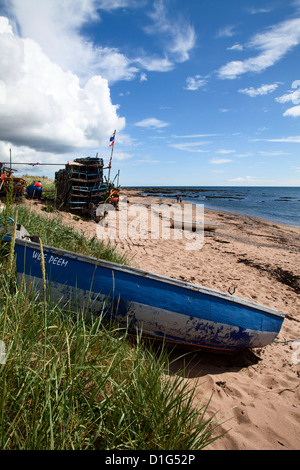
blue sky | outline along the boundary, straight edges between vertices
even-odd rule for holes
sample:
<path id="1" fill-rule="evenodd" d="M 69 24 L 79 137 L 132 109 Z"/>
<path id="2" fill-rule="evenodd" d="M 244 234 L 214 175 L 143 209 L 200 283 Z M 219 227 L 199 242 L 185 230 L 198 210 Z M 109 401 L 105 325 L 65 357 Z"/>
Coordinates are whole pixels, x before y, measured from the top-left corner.
<path id="1" fill-rule="evenodd" d="M 109 138 L 117 130 L 113 157 L 112 176 L 120 169 L 120 185 L 240 186 L 300 186 L 300 0 L 247 1 L 233 0 L 55 0 L 0 0 L 0 161 L 8 161 L 10 148 L 14 162 L 64 163 L 78 157 L 100 155 L 108 163 L 110 157 Z M 32 167 L 20 166 L 18 174 L 35 172 L 53 177 L 59 167 L 49 166 Z"/>

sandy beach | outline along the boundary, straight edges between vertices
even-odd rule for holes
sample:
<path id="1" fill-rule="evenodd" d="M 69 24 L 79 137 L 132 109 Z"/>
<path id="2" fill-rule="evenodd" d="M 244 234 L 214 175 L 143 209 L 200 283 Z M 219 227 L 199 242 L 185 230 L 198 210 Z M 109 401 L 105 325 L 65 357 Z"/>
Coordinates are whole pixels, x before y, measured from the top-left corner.
<path id="1" fill-rule="evenodd" d="M 208 450 L 295 450 L 300 448 L 300 341 L 300 310 L 300 229 L 241 215 L 209 210 L 205 210 L 205 222 L 219 223 L 216 232 L 205 231 L 203 247 L 197 250 L 187 250 L 184 239 L 151 238 L 150 230 L 143 238 L 117 237 L 113 242 L 121 253 L 125 253 L 135 267 L 225 292 L 229 291 L 235 295 L 284 312 L 286 316 L 280 333 L 275 342 L 263 348 L 232 356 L 199 352 L 190 354 L 184 359 L 180 358 L 181 352 L 174 352 L 170 373 L 177 373 L 185 366 L 184 376 L 191 386 L 197 386 L 196 399 L 205 403 L 211 399 L 208 411 L 209 416 L 215 414 L 220 423 L 219 432 L 228 431 L 226 435 L 209 446 Z M 142 207 L 142 214 L 148 214 L 153 204 L 176 204 L 175 200 L 160 199 L 153 197 L 143 197 L 135 190 L 123 189 L 120 195 L 126 198 L 127 207 L 132 209 L 130 220 L 134 220 L 138 206 Z M 80 220 L 75 222 L 72 214 L 61 212 L 63 220 L 88 236 L 96 235 L 97 223 Z M 40 203 L 28 202 L 38 209 Z"/>

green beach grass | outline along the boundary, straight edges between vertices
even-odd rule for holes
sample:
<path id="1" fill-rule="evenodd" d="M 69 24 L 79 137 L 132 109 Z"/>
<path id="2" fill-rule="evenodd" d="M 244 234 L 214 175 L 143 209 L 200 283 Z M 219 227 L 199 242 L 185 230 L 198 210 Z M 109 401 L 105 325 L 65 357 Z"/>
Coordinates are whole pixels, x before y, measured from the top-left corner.
<path id="1" fill-rule="evenodd" d="M 41 215 L 34 211 L 24 206 L 20 205 L 11 209 L 11 217 L 14 218 L 17 209 L 18 211 L 18 222 L 25 226 L 30 235 L 38 235 L 44 245 L 52 246 L 58 248 L 64 249 L 94 257 L 111 261 L 121 264 L 128 264 L 126 257 L 118 253 L 113 246 L 100 240 L 95 236 L 91 238 L 86 238 L 83 234 L 78 232 L 74 228 L 63 223 L 61 217 L 55 214 Z"/>
<path id="2" fill-rule="evenodd" d="M 54 179 L 50 178 L 43 176 L 45 177 L 36 176 L 25 174 L 26 175 L 22 175 L 22 177 L 26 182 L 26 186 L 30 185 L 34 181 L 39 181 L 42 183 L 43 187 L 43 196 L 45 196 L 49 199 L 54 200 L 56 197 L 56 189 Z"/>
<path id="3" fill-rule="evenodd" d="M 181 375 L 168 375 L 169 353 L 167 349 L 143 345 L 138 335 L 134 342 L 129 340 L 127 331 L 111 324 L 107 325 L 102 314 L 88 320 L 84 317 L 84 308 L 71 313 L 53 304 L 46 298 L 38 297 L 31 285 L 16 281 L 12 245 L 2 243 L 0 247 L 0 339 L 5 345 L 6 352 L 5 359 L 0 367 L 0 450 L 202 450 L 214 440 L 218 422 L 206 417 L 208 403 L 194 405 L 195 388 L 191 389 L 188 381 Z M 99 246 L 97 240 L 83 240 L 81 235 L 59 222 L 49 218 L 49 224 L 40 216 L 18 205 L 17 210 L 12 206 L 10 215 L 18 218 L 18 222 L 24 224 L 29 232 L 40 235 L 43 243 L 95 256 L 106 254 L 107 259 L 126 261 L 110 247 Z"/>

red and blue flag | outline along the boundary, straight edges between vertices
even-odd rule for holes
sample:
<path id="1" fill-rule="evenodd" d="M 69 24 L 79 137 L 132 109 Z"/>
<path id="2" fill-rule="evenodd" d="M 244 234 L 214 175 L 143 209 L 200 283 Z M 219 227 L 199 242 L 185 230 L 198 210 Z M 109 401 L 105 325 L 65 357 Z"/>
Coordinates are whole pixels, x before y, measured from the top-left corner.
<path id="1" fill-rule="evenodd" d="M 114 145 L 115 136 L 115 132 L 110 138 L 110 144 L 109 145 L 110 147 Z"/>

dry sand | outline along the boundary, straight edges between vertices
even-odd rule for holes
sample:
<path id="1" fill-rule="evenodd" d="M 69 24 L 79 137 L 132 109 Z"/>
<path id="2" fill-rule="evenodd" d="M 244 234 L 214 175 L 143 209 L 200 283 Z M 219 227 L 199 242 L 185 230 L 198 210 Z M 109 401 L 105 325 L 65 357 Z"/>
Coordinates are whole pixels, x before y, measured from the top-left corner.
<path id="1" fill-rule="evenodd" d="M 211 399 L 207 415 L 217 414 L 216 419 L 220 420 L 219 432 L 228 431 L 226 435 L 209 446 L 208 450 L 293 450 L 300 449 L 300 343 L 293 342 L 300 339 L 300 282 L 299 278 L 300 256 L 300 229 L 281 225 L 256 218 L 209 210 L 205 210 L 205 222 L 217 222 L 219 226 L 217 232 L 206 232 L 202 250 L 186 250 L 186 241 L 171 239 L 148 239 L 117 238 L 114 242 L 120 252 L 126 254 L 134 266 L 148 271 L 198 284 L 225 292 L 235 290 L 235 295 L 284 312 L 286 316 L 280 333 L 275 342 L 263 348 L 232 356 L 226 356 L 202 352 L 193 353 L 184 359 L 180 358 L 181 352 L 174 352 L 170 373 L 177 373 L 185 366 L 184 376 L 191 386 L 197 386 L 196 399 L 206 402 Z M 149 207 L 154 203 L 175 204 L 174 200 L 159 199 L 151 197 L 141 197 L 135 190 L 122 190 L 121 196 L 127 196 L 127 205 L 135 211 L 137 204 Z M 87 236 L 94 236 L 97 226 L 94 222 L 75 221 L 72 214 L 62 213 L 63 219 Z M 38 209 L 39 203 L 34 203 Z"/>

